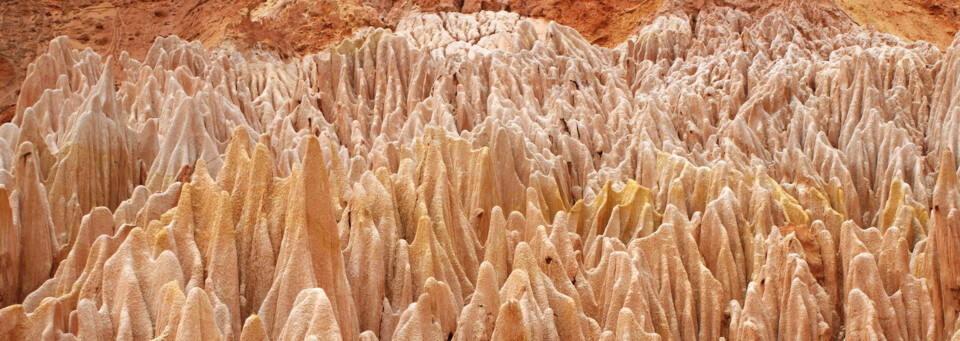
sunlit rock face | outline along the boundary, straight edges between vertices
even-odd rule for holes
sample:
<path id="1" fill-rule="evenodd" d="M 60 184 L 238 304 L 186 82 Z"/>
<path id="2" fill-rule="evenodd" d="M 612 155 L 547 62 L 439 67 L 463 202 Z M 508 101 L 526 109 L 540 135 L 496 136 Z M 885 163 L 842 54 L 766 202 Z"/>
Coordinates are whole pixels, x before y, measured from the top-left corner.
<path id="1" fill-rule="evenodd" d="M 370 30 L 318 54 L 285 61 L 268 54 L 209 51 L 175 37 L 158 38 L 144 60 L 104 58 L 91 51 L 71 50 L 65 38 L 56 39 L 28 71 L 13 121 L 0 129 L 0 339 L 457 340 L 713 340 L 838 339 L 939 340 L 960 336 L 960 188 L 957 181 L 960 120 L 960 37 L 943 53 L 930 43 L 906 43 L 801 4 L 752 15 L 727 7 L 710 7 L 691 17 L 665 12 L 613 50 L 589 44 L 574 29 L 505 12 L 413 14 L 401 20 L 396 31 Z"/>

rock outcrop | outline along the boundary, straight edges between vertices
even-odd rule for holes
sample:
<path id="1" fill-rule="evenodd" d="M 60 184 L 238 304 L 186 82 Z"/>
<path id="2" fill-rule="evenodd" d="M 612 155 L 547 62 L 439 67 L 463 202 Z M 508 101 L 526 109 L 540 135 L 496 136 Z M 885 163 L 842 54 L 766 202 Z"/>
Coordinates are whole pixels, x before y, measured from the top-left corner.
<path id="1" fill-rule="evenodd" d="M 321 52 L 296 58 L 215 50 L 175 37 L 157 38 L 143 59 L 72 49 L 68 38 L 56 38 L 31 67 L 20 91 L 14 119 L 0 130 L 0 339 L 457 340 L 547 340 L 944 339 L 960 337 L 960 186 L 957 181 L 960 158 L 960 37 L 943 53 L 933 43 L 909 42 L 864 28 L 813 3 L 793 3 L 752 12 L 735 7 L 707 6 L 691 16 L 681 8 L 663 12 L 613 49 L 592 44 L 573 28 L 509 12 L 415 13 L 398 18 L 395 31 L 371 28 Z M 456 6 L 489 9 L 493 2 L 465 2 Z"/>

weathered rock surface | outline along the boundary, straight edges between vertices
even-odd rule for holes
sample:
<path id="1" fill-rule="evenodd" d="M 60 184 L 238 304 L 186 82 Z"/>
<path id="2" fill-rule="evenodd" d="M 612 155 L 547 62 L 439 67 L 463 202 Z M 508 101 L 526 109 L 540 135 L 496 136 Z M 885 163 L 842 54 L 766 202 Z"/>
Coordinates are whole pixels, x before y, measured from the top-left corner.
<path id="1" fill-rule="evenodd" d="M 176 37 L 158 38 L 142 59 L 72 49 L 67 37 L 55 39 L 31 67 L 21 88 L 15 117 L 0 130 L 0 339 L 481 340 L 597 340 L 948 339 L 960 336 L 960 186 L 957 181 L 960 120 L 960 36 L 944 53 L 928 42 L 907 42 L 859 26 L 810 2 L 746 12 L 735 7 L 707 6 L 691 17 L 681 8 L 664 12 L 613 49 L 594 45 L 574 29 L 508 12 L 413 14 L 398 19 L 396 30 L 370 29 L 324 51 L 298 58 L 215 50 Z"/>

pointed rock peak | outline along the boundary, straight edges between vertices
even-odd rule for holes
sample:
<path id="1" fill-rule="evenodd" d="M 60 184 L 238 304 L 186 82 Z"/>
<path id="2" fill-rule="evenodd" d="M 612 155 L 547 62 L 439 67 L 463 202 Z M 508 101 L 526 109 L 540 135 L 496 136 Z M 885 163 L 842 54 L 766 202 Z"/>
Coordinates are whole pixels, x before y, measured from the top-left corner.
<path id="1" fill-rule="evenodd" d="M 17 154 L 18 160 L 14 169 L 14 177 L 19 180 L 28 178 L 28 174 L 33 175 L 36 170 L 35 163 L 36 156 L 34 154 L 35 149 L 33 143 L 29 142 L 24 142 L 19 145 Z M 24 173 L 29 172 L 31 173 Z"/>
<path id="2" fill-rule="evenodd" d="M 329 187 L 326 169 L 318 140 L 311 135 L 306 142 L 306 148 L 301 166 L 293 169 L 292 175 L 296 180 L 295 190 L 289 194 L 292 210 L 288 215 L 288 219 L 294 219 L 295 224 L 302 224 L 307 229 L 310 240 L 323 243 L 316 245 L 327 250 L 339 249 L 339 241 L 336 229 L 336 219 L 329 193 Z"/>
<path id="3" fill-rule="evenodd" d="M 177 203 L 176 210 L 174 213 L 177 220 L 181 220 L 185 222 L 193 222 L 193 201 L 194 185 L 191 183 L 182 184 L 180 196 Z"/>
<path id="4" fill-rule="evenodd" d="M 957 169 L 955 160 L 953 153 L 950 149 L 945 149 L 941 154 L 940 165 L 934 191 L 934 200 L 944 200 L 949 193 L 956 193 L 957 189 Z M 943 202 L 939 204 L 947 204 L 947 202 Z M 945 207 L 940 209 L 946 209 Z"/>
<path id="5" fill-rule="evenodd" d="M 114 61 L 113 56 L 109 56 L 104 64 L 103 71 L 94 89 L 94 95 L 88 98 L 81 106 L 84 111 L 102 114 L 108 118 L 115 121 L 121 121 L 123 118 L 121 108 L 117 103 L 114 74 Z"/>
<path id="6" fill-rule="evenodd" d="M 484 261 L 479 268 L 479 272 L 477 278 L 477 292 L 483 293 L 484 292 L 491 292 L 495 293 L 499 290 L 499 286 L 496 277 L 497 276 L 495 270 L 493 266 L 490 262 Z"/>
<path id="7" fill-rule="evenodd" d="M 227 146 L 225 160 L 235 160 L 241 157 L 249 157 L 251 151 L 250 148 L 251 137 L 250 137 L 246 127 L 240 124 L 234 131 Z M 225 161 L 226 164 L 231 161 Z"/>
<path id="8" fill-rule="evenodd" d="M 195 164 L 194 169 L 193 175 L 191 177 L 191 185 L 195 188 L 199 188 L 206 189 L 215 187 L 214 182 L 208 171 L 206 163 L 203 159 L 198 159 Z"/>
<path id="9" fill-rule="evenodd" d="M 304 289 L 298 294 L 286 323 L 283 327 L 283 331 L 279 336 L 278 340 L 302 340 L 312 336 L 324 340 L 341 340 L 341 333 L 331 301 L 322 289 L 318 288 Z"/>
<path id="10" fill-rule="evenodd" d="M 899 178 L 895 178 L 891 183 L 887 196 L 887 200 L 882 211 L 880 231 L 884 233 L 892 225 L 901 206 L 903 206 L 905 197 L 902 187 L 901 182 Z"/>
<path id="11" fill-rule="evenodd" d="M 240 124 L 234 131 L 230 142 L 228 146 L 227 153 L 229 155 L 231 150 L 235 150 L 235 152 L 249 152 L 249 148 L 250 138 L 248 131 L 246 127 Z"/>
<path id="12" fill-rule="evenodd" d="M 330 190 L 329 178 L 319 140 L 313 136 L 308 136 L 306 144 L 306 149 L 303 158 L 301 172 L 298 182 L 299 193 L 304 196 L 302 201 L 305 206 L 307 223 L 312 226 L 316 224 L 335 225 L 335 212 Z"/>
<path id="13" fill-rule="evenodd" d="M 239 126 L 235 131 L 227 147 L 226 154 L 224 158 L 223 166 L 217 177 L 217 183 L 220 188 L 229 192 L 233 192 L 234 188 L 238 182 L 244 181 L 250 166 L 250 149 L 249 151 L 250 138 L 246 130 L 243 126 Z M 263 165 L 258 166 L 263 168 Z"/>
<path id="14" fill-rule="evenodd" d="M 427 215 L 423 215 L 418 220 L 416 232 L 413 242 L 410 244 L 412 248 L 419 248 L 423 247 L 430 248 L 435 240 L 435 236 L 433 230 L 433 222 Z"/>
<path id="15" fill-rule="evenodd" d="M 245 321 L 239 339 L 241 341 L 253 341 L 268 340 L 268 336 L 264 327 L 263 322 L 256 314 L 251 314 Z"/>

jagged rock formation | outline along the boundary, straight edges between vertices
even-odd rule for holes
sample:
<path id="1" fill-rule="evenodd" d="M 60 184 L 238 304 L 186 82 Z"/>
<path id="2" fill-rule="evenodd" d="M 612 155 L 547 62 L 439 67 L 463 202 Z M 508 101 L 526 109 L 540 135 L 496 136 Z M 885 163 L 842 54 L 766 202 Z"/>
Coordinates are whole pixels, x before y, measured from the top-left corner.
<path id="1" fill-rule="evenodd" d="M 57 38 L 28 71 L 13 120 L 0 130 L 0 339 L 463 340 L 804 339 L 946 339 L 959 336 L 960 308 L 960 188 L 957 181 L 960 120 L 960 37 L 943 53 L 930 43 L 910 43 L 860 27 L 809 3 L 770 8 L 761 17 L 730 7 L 711 7 L 692 16 L 667 11 L 614 49 L 592 45 L 572 28 L 504 12 L 413 14 L 400 19 L 396 31 L 373 29 L 317 54 L 283 61 L 274 55 L 211 51 L 175 37 L 158 38 L 143 60 L 71 49 L 67 38 Z"/>
<path id="2" fill-rule="evenodd" d="M 508 10 L 525 16 L 543 18 L 574 27 L 589 40 L 610 47 L 624 41 L 640 22 L 656 12 L 662 0 L 625 1 L 619 0 L 362 0 L 126 0 L 119 2 L 115 0 L 6 0 L 0 3 L 0 45 L 0 124 L 8 122 L 13 118 L 20 86 L 27 73 L 27 66 L 46 51 L 46 43 L 61 35 L 69 36 L 72 47 L 82 50 L 89 47 L 103 56 L 118 56 L 125 51 L 135 59 L 142 60 L 150 49 L 156 36 L 176 35 L 186 40 L 199 41 L 209 49 L 225 47 L 243 51 L 252 49 L 276 52 L 281 56 L 300 56 L 318 52 L 369 27 L 394 28 L 405 15 L 412 12 L 454 12 L 473 13 L 483 10 L 493 11 Z"/>

